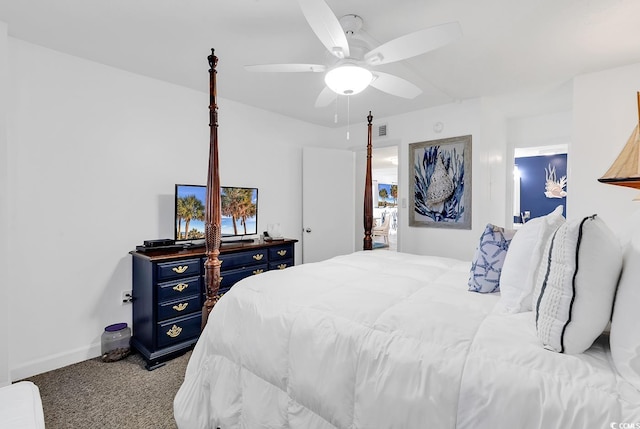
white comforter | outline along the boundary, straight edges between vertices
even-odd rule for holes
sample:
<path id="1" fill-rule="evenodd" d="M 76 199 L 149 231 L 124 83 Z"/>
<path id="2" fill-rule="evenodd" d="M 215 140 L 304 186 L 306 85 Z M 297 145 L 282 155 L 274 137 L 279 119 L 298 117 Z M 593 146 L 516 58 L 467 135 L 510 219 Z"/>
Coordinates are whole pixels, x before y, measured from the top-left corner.
<path id="1" fill-rule="evenodd" d="M 619 377 L 612 367 L 605 335 L 586 354 L 570 356 L 544 350 L 536 338 L 532 312 L 506 316 L 492 311 L 499 295 L 467 292 L 470 262 L 383 251 L 369 251 L 338 257 L 320 263 L 299 265 L 282 271 L 271 271 L 238 282 L 217 304 L 188 364 L 185 380 L 174 401 L 175 418 L 180 429 L 279 428 L 373 428 L 437 428 L 541 428 L 617 428 L 623 423 L 640 425 L 640 393 Z"/>

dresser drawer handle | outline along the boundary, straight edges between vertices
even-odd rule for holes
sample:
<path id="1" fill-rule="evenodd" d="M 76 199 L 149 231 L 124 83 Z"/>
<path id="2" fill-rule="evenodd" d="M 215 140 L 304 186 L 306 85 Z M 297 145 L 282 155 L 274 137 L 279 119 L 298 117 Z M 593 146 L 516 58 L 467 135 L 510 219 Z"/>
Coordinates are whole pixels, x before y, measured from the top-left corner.
<path id="1" fill-rule="evenodd" d="M 278 267 L 277 268 L 282 270 L 283 269 L 287 268 L 287 264 L 280 264 L 276 266 Z"/>
<path id="2" fill-rule="evenodd" d="M 253 259 L 257 261 L 258 261 L 262 260 L 264 255 L 262 254 L 257 254 L 253 256 Z"/>
<path id="3" fill-rule="evenodd" d="M 254 275 L 259 274 L 264 272 L 264 270 L 262 269 L 256 269 L 258 270 L 254 270 L 253 273 Z"/>
<path id="4" fill-rule="evenodd" d="M 188 289 L 189 284 L 183 283 L 179 283 L 173 287 L 173 290 L 180 292 L 184 291 L 187 287 Z"/>
<path id="5" fill-rule="evenodd" d="M 286 255 L 287 254 L 287 250 L 285 249 L 281 250 L 280 249 L 277 253 L 278 255 L 282 257 Z"/>
<path id="6" fill-rule="evenodd" d="M 181 334 L 182 328 L 174 324 L 172 327 L 166 334 L 172 338 L 176 338 L 177 337 Z"/>
<path id="7" fill-rule="evenodd" d="M 188 304 L 189 303 L 179 303 L 178 305 L 174 305 L 172 308 L 177 311 L 179 312 L 184 310 L 187 308 Z"/>
<path id="8" fill-rule="evenodd" d="M 180 266 L 172 268 L 172 271 L 177 272 L 175 273 L 181 274 L 183 273 L 189 268 L 188 265 L 184 265 L 186 266 Z"/>

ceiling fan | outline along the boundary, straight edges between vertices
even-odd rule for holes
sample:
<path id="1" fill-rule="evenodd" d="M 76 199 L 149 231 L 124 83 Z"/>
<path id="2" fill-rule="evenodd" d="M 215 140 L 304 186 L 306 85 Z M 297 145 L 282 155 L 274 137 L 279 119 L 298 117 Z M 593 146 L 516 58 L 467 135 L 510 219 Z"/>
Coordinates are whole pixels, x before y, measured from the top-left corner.
<path id="1" fill-rule="evenodd" d="M 411 82 L 397 76 L 375 70 L 375 66 L 400 61 L 420 55 L 448 44 L 461 37 L 461 29 L 458 22 L 448 23 L 431 27 L 404 35 L 375 47 L 371 46 L 376 43 L 361 29 L 363 22 L 359 16 L 351 14 L 338 19 L 324 0 L 297 0 L 307 21 L 318 38 L 334 57 L 333 64 L 326 65 L 316 64 L 277 64 L 247 65 L 244 69 L 254 72 L 304 72 L 325 73 L 325 88 L 316 99 L 315 107 L 322 107 L 330 104 L 337 95 L 354 95 L 371 86 L 381 91 L 397 96 L 410 99 L 419 95 L 423 91 Z"/>

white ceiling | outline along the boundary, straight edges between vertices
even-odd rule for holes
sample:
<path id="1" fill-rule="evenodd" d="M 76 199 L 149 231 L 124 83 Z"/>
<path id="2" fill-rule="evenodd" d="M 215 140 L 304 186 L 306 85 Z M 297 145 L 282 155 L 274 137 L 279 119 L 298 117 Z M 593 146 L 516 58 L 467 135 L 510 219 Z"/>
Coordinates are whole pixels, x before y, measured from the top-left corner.
<path id="1" fill-rule="evenodd" d="M 222 97 L 328 127 L 343 126 L 346 122 L 346 98 L 323 108 L 314 108 L 315 99 L 324 86 L 322 73 L 259 74 L 245 71 L 243 65 L 269 63 L 327 63 L 327 52 L 308 25 L 296 0 L 1 0 L 0 21 L 7 23 L 10 36 L 104 64 L 202 91 L 208 92 L 207 56 L 214 47 L 218 58 L 218 95 Z M 575 75 L 640 62 L 640 0 L 326 0 L 336 15 L 357 14 L 364 19 L 364 30 L 380 43 L 437 24 L 459 21 L 464 37 L 455 43 L 403 62 L 381 66 L 379 70 L 392 73 L 416 83 L 425 92 L 413 100 L 398 98 L 371 88 L 349 99 L 351 122 L 364 121 L 369 109 L 377 118 L 479 96 L 508 94 L 531 88 L 544 88 L 546 92 L 565 85 Z M 337 109 L 339 124 L 333 123 Z"/>

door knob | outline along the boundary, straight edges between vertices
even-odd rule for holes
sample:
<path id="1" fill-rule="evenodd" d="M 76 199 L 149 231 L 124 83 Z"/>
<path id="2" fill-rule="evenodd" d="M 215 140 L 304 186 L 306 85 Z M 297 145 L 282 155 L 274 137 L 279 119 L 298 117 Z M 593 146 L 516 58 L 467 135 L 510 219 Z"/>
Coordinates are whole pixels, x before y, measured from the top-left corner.
<path id="1" fill-rule="evenodd" d="M 312 232 L 311 228 L 305 228 L 305 232 L 310 233 Z"/>

